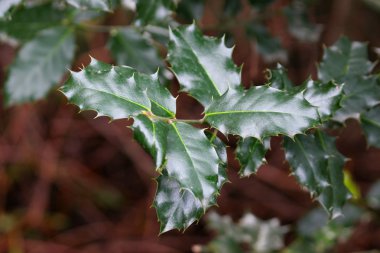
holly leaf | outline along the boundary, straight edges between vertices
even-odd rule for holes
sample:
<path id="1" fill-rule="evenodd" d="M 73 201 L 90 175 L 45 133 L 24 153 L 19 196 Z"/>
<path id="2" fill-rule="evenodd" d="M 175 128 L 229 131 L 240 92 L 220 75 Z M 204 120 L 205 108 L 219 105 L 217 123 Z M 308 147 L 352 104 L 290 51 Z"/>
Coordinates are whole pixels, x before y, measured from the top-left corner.
<path id="1" fill-rule="evenodd" d="M 204 209 L 200 200 L 193 195 L 189 190 L 183 189 L 180 183 L 176 179 L 171 177 L 166 174 L 162 174 L 157 179 L 157 190 L 153 206 L 155 207 L 160 225 L 160 234 L 173 229 L 183 230 L 190 226 L 194 222 L 200 219 L 200 218 L 204 213 Z"/>
<path id="2" fill-rule="evenodd" d="M 371 146 L 375 147 L 380 148 L 380 107 L 378 106 L 373 108 L 368 111 L 361 114 L 360 117 L 361 125 L 363 129 L 367 139 L 368 144 Z"/>
<path id="3" fill-rule="evenodd" d="M 0 18 L 4 16 L 4 15 L 11 7 L 19 4 L 20 2 L 21 4 L 21 0 L 2 0 L 0 3 Z"/>
<path id="4" fill-rule="evenodd" d="M 233 134 L 242 136 L 243 138 L 252 137 L 261 140 L 266 137 L 281 134 L 293 136 L 315 126 L 320 123 L 317 109 L 297 94 L 292 94 L 266 86 L 261 86 L 257 87 L 253 87 L 246 91 L 238 91 L 230 90 L 219 98 L 215 99 L 213 103 L 207 108 L 205 114 L 205 120 L 225 134 Z"/>
<path id="5" fill-rule="evenodd" d="M 348 190 L 346 188 L 343 181 L 343 169 L 345 161 L 344 157 L 336 150 L 335 143 L 335 139 L 322 132 L 317 130 L 314 135 L 299 135 L 295 136 L 293 141 L 291 138 L 285 137 L 284 142 L 285 154 L 286 158 L 290 165 L 292 171 L 299 183 L 303 186 L 316 198 L 333 219 L 341 214 L 341 210 L 349 196 Z"/>
<path id="6" fill-rule="evenodd" d="M 37 100 L 45 96 L 50 89 L 59 82 L 66 70 L 71 64 L 74 55 L 75 43 L 74 45 L 73 30 L 61 27 L 57 27 L 41 31 L 34 39 L 23 46 L 19 52 L 15 60 L 11 65 L 8 78 L 5 84 L 5 101 L 7 105 L 13 105 Z"/>
<path id="7" fill-rule="evenodd" d="M 175 1 L 171 0 L 138 0 L 136 6 L 137 17 L 136 24 L 144 26 L 151 24 L 152 25 L 161 25 L 167 23 L 173 10 L 175 9 L 176 5 Z"/>
<path id="8" fill-rule="evenodd" d="M 167 135 L 167 143 L 171 143 L 167 147 L 166 156 L 167 160 L 166 167 L 169 176 L 176 179 L 180 184 L 182 188 L 191 192 L 196 198 L 200 200 L 203 207 L 205 209 L 209 206 L 214 197 L 218 192 L 218 156 L 214 148 L 205 135 L 202 130 L 195 128 L 190 125 L 185 123 L 178 122 L 170 124 Z"/>
<path id="9" fill-rule="evenodd" d="M 167 89 L 160 83 L 156 74 L 150 76 L 144 74 L 138 73 L 132 68 L 126 66 L 114 67 L 108 64 L 92 59 L 90 65 L 79 72 L 72 72 L 70 77 L 61 89 L 71 103 L 78 105 L 81 110 L 96 110 L 99 116 L 108 116 L 112 119 L 128 118 L 143 113 L 152 113 L 159 116 L 167 116 L 174 117 L 175 113 L 175 100 Z"/>
<path id="10" fill-rule="evenodd" d="M 265 145 L 257 139 L 251 137 L 239 140 L 236 150 L 236 156 L 241 166 L 239 173 L 240 177 L 248 176 L 254 173 L 257 173 L 259 167 L 263 164 L 267 163 L 265 156 L 267 150 L 269 145 Z"/>
<path id="11" fill-rule="evenodd" d="M 343 85 L 337 85 L 333 80 L 327 83 L 323 83 L 318 81 L 314 81 L 310 79 L 306 83 L 303 87 L 305 89 L 303 94 L 305 99 L 314 106 L 318 107 L 318 111 L 320 116 L 322 120 L 330 119 L 335 113 L 335 112 L 341 108 L 341 103 L 343 96 Z"/>
<path id="12" fill-rule="evenodd" d="M 342 83 L 346 81 L 359 76 L 363 76 L 369 73 L 372 69 L 373 65 L 368 59 L 367 44 L 359 42 L 352 42 L 346 37 L 341 37 L 338 41 L 331 46 L 332 47 L 325 48 L 323 57 L 318 69 L 318 76 L 321 81 L 326 82 L 333 80 L 339 83 Z"/>
<path id="13" fill-rule="evenodd" d="M 144 115 L 139 115 L 134 118 L 134 122 L 132 126 L 134 137 L 143 148 L 151 155 L 155 162 L 157 172 L 158 171 L 162 171 L 166 162 L 167 136 L 168 127 L 165 123 L 158 121 L 157 122 L 150 119 Z"/>
<path id="14" fill-rule="evenodd" d="M 117 30 L 111 33 L 110 39 L 108 43 L 108 47 L 112 53 L 118 65 L 127 65 L 132 67 L 142 72 L 147 73 L 152 73 L 157 71 L 158 67 L 163 66 L 163 62 L 158 55 L 157 51 L 149 41 L 140 33 L 134 29 L 130 28 L 125 28 L 123 29 Z"/>
<path id="15" fill-rule="evenodd" d="M 3 32 L 9 36 L 23 42 L 27 41 L 31 39 L 39 32 L 44 29 L 45 29 L 60 25 L 65 16 L 65 11 L 59 10 L 53 7 L 52 4 L 44 4 L 31 7 L 25 6 L 21 6 L 12 14 L 12 18 L 9 20 L 0 20 L 0 31 Z"/>
<path id="16" fill-rule="evenodd" d="M 67 3 L 79 9 L 95 9 L 105 11 L 110 11 L 111 9 L 111 5 L 110 0 L 66 0 Z"/>
<path id="17" fill-rule="evenodd" d="M 232 49 L 226 47 L 224 43 L 224 38 L 220 39 L 211 37 L 203 36 L 201 31 L 194 25 L 180 27 L 174 30 L 170 30 L 170 40 L 168 50 L 168 59 L 172 67 L 173 71 L 180 83 L 181 90 L 187 92 L 201 103 L 205 107 L 211 104 L 212 100 L 217 98 L 230 89 L 237 89 L 241 88 L 240 83 L 241 83 L 240 68 L 236 67 L 231 59 Z"/>

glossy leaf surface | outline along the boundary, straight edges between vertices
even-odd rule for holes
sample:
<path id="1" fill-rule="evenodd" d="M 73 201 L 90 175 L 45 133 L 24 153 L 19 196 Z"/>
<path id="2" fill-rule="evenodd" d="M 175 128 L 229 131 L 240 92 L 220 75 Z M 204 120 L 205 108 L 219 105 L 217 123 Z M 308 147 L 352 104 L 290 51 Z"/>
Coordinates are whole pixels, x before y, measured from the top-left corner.
<path id="1" fill-rule="evenodd" d="M 180 83 L 181 89 L 187 92 L 199 101 L 202 105 L 207 106 L 215 99 L 219 97 L 229 89 L 235 89 L 240 87 L 241 78 L 240 75 L 240 69 L 234 65 L 231 57 L 232 49 L 227 48 L 224 44 L 224 39 L 220 39 L 204 36 L 200 30 L 194 25 L 185 27 L 181 27 L 170 32 L 170 37 L 168 59 L 176 76 Z"/>
<path id="2" fill-rule="evenodd" d="M 367 139 L 368 145 L 380 148 L 380 107 L 378 106 L 377 106 L 366 112 L 361 114 L 360 118 L 361 124 Z"/>
<path id="3" fill-rule="evenodd" d="M 143 112 L 153 112 L 160 115 L 160 113 L 174 115 L 175 113 L 175 100 L 166 89 L 160 84 L 156 75 L 150 76 L 142 74 L 136 73 L 134 69 L 125 66 L 119 67 L 115 67 L 92 59 L 91 64 L 79 72 L 72 72 L 70 77 L 67 81 L 62 89 L 63 93 L 67 96 L 70 102 L 78 105 L 81 110 L 95 110 L 99 116 L 108 116 L 112 119 L 126 118 L 137 115 Z"/>
<path id="4" fill-rule="evenodd" d="M 75 45 L 72 30 L 61 27 L 41 31 L 32 41 L 27 43 L 22 47 L 10 69 L 8 78 L 5 84 L 5 95 L 6 103 L 10 105 L 37 100 L 45 96 L 50 89 L 59 82 L 66 70 L 71 64 L 74 54 Z"/>
<path id="5" fill-rule="evenodd" d="M 345 161 L 344 157 L 335 149 L 335 139 L 318 130 L 312 135 L 299 135 L 295 136 L 294 141 L 286 137 L 284 140 L 285 156 L 291 167 L 291 169 L 300 184 L 306 188 L 321 204 L 332 217 L 336 217 L 341 215 L 341 210 L 349 196 L 348 192 L 343 181 L 343 168 Z"/>
<path id="6" fill-rule="evenodd" d="M 160 222 L 160 232 L 162 233 L 174 229 L 183 230 L 190 226 L 194 221 L 198 220 L 204 213 L 201 201 L 193 195 L 190 191 L 182 188 L 180 183 L 176 179 L 164 174 L 157 178 L 158 186 L 153 206 L 156 208 L 158 218 Z"/>
<path id="7" fill-rule="evenodd" d="M 203 131 L 185 123 L 178 122 L 170 125 L 167 136 L 167 160 L 166 169 L 169 176 L 177 179 L 183 189 L 190 191 L 196 198 L 200 200 L 203 207 L 206 208 L 210 205 L 210 202 L 218 192 L 218 156 L 215 150 L 203 132 Z"/>
<path id="8" fill-rule="evenodd" d="M 265 155 L 267 150 L 263 143 L 258 140 L 254 138 L 250 137 L 251 138 L 241 139 L 238 144 L 236 151 L 236 156 L 241 166 L 239 173 L 240 176 L 248 176 L 254 173 L 257 173 L 258 169 L 262 164 L 266 163 Z"/>
<path id="9" fill-rule="evenodd" d="M 281 134 L 291 136 L 303 132 L 307 129 L 316 126 L 319 122 L 317 109 L 311 105 L 305 100 L 296 95 L 291 94 L 266 86 L 253 87 L 246 91 L 235 91 L 231 90 L 221 97 L 217 99 L 206 109 L 205 120 L 225 134 L 232 134 L 239 135 L 243 137 L 254 137 L 257 139 L 262 139 L 266 137 Z"/>
<path id="10" fill-rule="evenodd" d="M 142 34 L 135 30 L 131 28 L 125 28 L 115 32 L 111 34 L 111 37 L 109 41 L 108 46 L 112 53 L 118 65 L 127 65 L 132 67 L 144 73 L 153 73 L 157 71 L 158 67 L 161 67 L 163 64 L 162 58 L 161 60 L 156 50 L 153 46 Z"/>
<path id="11" fill-rule="evenodd" d="M 4 15 L 11 7 L 16 5 L 22 2 L 20 1 L 22 0 L 4 0 L 0 1 L 0 18 L 4 16 Z"/>

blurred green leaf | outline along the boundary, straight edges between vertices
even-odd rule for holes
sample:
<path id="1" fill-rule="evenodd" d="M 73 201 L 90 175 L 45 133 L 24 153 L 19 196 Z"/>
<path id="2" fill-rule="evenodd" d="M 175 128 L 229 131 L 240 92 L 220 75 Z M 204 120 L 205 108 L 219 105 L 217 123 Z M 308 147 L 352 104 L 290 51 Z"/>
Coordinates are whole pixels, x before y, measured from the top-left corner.
<path id="1" fill-rule="evenodd" d="M 66 0 L 67 3 L 77 8 L 84 9 L 96 9 L 104 11 L 110 11 L 111 9 L 111 5 L 110 0 Z"/>
<path id="2" fill-rule="evenodd" d="M 11 65 L 8 78 L 5 84 L 5 101 L 7 105 L 13 105 L 37 100 L 45 96 L 50 89 L 59 82 L 65 72 L 70 66 L 74 56 L 75 43 L 72 30 L 64 27 L 56 27 L 41 31 L 33 40 L 24 45 L 19 52 L 15 60 Z"/>
<path id="3" fill-rule="evenodd" d="M 314 135 L 296 135 L 293 140 L 287 137 L 284 140 L 285 156 L 291 167 L 291 169 L 300 184 L 306 188 L 322 205 L 332 218 L 339 217 L 342 213 L 342 208 L 349 196 L 349 194 L 343 182 L 343 168 L 345 161 L 344 157 L 336 150 L 335 143 L 335 139 L 317 129 Z"/>
<path id="4" fill-rule="evenodd" d="M 361 114 L 360 117 L 361 125 L 363 129 L 367 139 L 368 145 L 375 147 L 380 148 L 380 106 L 376 106 L 368 111 Z"/>
<path id="5" fill-rule="evenodd" d="M 108 43 L 108 47 L 111 51 L 114 58 L 115 58 L 118 65 L 127 65 L 132 67 L 144 73 L 153 73 L 158 70 L 158 67 L 163 67 L 163 60 L 159 56 L 157 51 L 154 47 L 151 42 L 140 33 L 132 28 L 125 28 L 120 30 L 116 30 L 111 33 L 110 39 Z"/>

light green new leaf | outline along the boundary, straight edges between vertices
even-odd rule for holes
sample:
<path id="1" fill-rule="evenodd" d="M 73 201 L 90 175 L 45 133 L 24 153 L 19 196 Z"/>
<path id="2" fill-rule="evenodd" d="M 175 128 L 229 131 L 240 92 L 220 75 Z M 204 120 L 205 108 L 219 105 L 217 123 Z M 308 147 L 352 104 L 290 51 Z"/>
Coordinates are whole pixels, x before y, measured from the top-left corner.
<path id="1" fill-rule="evenodd" d="M 354 77 L 362 76 L 367 74 L 372 70 L 373 65 L 368 59 L 367 44 L 358 42 L 352 42 L 346 37 L 341 37 L 337 42 L 330 47 L 325 48 L 323 58 L 319 66 L 318 73 L 318 78 L 324 82 L 334 80 L 339 83 L 342 83 Z"/>
<path id="2" fill-rule="evenodd" d="M 317 109 L 311 105 L 304 99 L 297 94 L 292 94 L 266 86 L 253 87 L 246 91 L 238 91 L 230 90 L 221 97 L 217 99 L 206 109 L 205 116 L 205 120 L 225 134 L 233 134 L 242 136 L 243 138 L 250 137 L 254 137 L 257 139 L 262 139 L 266 137 L 281 134 L 293 136 L 315 126 L 320 123 Z"/>
<path id="3" fill-rule="evenodd" d="M 172 67 L 174 73 L 179 81 L 182 90 L 187 92 L 199 101 L 203 106 L 207 107 L 212 101 L 220 96 L 229 89 L 236 89 L 240 88 L 241 79 L 240 72 L 240 68 L 236 67 L 232 59 L 232 49 L 226 47 L 224 43 L 224 39 L 220 39 L 211 37 L 203 36 L 202 32 L 194 25 L 180 27 L 174 30 L 170 31 L 170 37 L 168 59 Z"/>
<path id="4" fill-rule="evenodd" d="M 211 205 L 210 203 L 218 192 L 218 156 L 214 148 L 205 135 L 203 131 L 185 123 L 178 122 L 170 124 L 167 135 L 167 145 L 166 156 L 167 160 L 166 167 L 169 176 L 176 179 L 180 183 L 181 187 L 191 192 L 196 198 L 200 200 L 204 209 Z"/>
<path id="5" fill-rule="evenodd" d="M 310 191 L 313 196 L 317 198 L 320 203 L 333 218 L 341 215 L 341 209 L 350 195 L 344 184 L 343 175 L 343 169 L 345 161 L 344 157 L 336 150 L 335 143 L 335 139 L 322 132 L 317 130 L 314 135 L 297 135 L 293 140 L 287 137 L 284 140 L 284 145 L 286 158 L 290 165 L 292 171 L 300 184 Z"/>
<path id="6" fill-rule="evenodd" d="M 366 136 L 368 144 L 375 147 L 380 148 L 380 107 L 378 106 L 366 112 L 361 114 L 360 118 L 361 124 L 362 127 Z"/>
<path id="7" fill-rule="evenodd" d="M 152 73 L 157 71 L 158 67 L 163 66 L 163 62 L 158 55 L 157 51 L 149 41 L 139 32 L 134 29 L 130 28 L 125 28 L 111 33 L 111 37 L 108 43 L 108 46 L 114 57 L 118 65 L 127 65 L 132 67 L 144 73 Z"/>
<path id="8" fill-rule="evenodd" d="M 138 0 L 136 6 L 137 18 L 136 23 L 139 25 L 162 25 L 166 24 L 169 19 L 172 12 L 176 6 L 176 1 L 170 0 Z"/>
<path id="9" fill-rule="evenodd" d="M 27 43 L 22 47 L 10 69 L 8 78 L 5 84 L 5 98 L 7 106 L 36 100 L 44 97 L 51 88 L 59 82 L 66 70 L 71 64 L 74 54 L 75 47 L 73 33 L 71 29 L 61 27 L 57 27 L 41 31 L 33 40 Z"/>
<path id="10" fill-rule="evenodd" d="M 153 158 L 155 162 L 156 168 L 159 171 L 163 170 L 166 160 L 167 138 L 168 124 L 161 122 L 156 122 L 151 120 L 147 117 L 143 115 L 138 115 L 140 116 L 134 117 L 134 122 L 132 126 L 134 137 L 138 142 Z"/>
<path id="11" fill-rule="evenodd" d="M 78 105 L 81 110 L 96 110 L 99 116 L 108 116 L 112 119 L 126 118 L 140 114 L 144 112 L 154 112 L 156 115 L 169 116 L 175 115 L 175 100 L 167 89 L 159 83 L 157 75 L 148 75 L 137 73 L 134 69 L 125 66 L 117 67 L 92 59 L 91 64 L 79 72 L 72 72 L 70 77 L 61 89 L 68 98 L 71 103 Z"/>
<path id="12" fill-rule="evenodd" d="M 184 230 L 197 220 L 204 214 L 204 210 L 199 199 L 194 196 L 191 192 L 186 189 L 183 189 L 180 183 L 175 179 L 164 173 L 157 178 L 158 186 L 153 206 L 156 208 L 157 215 L 160 222 L 160 232 L 163 233 L 173 229 Z"/>
<path id="13" fill-rule="evenodd" d="M 263 143 L 258 140 L 254 138 L 250 137 L 251 138 L 247 138 L 239 140 L 236 150 L 236 156 L 241 166 L 239 173 L 240 176 L 248 176 L 254 173 L 257 173 L 258 168 L 263 164 L 266 163 L 265 155 L 267 150 Z"/>
<path id="14" fill-rule="evenodd" d="M 335 112 L 341 108 L 340 104 L 342 100 L 343 95 L 342 90 L 343 92 L 343 85 L 338 86 L 333 80 L 327 83 L 323 83 L 316 81 L 310 80 L 301 88 L 305 89 L 303 94 L 305 99 L 311 104 L 317 107 L 320 116 L 323 120 L 329 118 L 335 114 Z"/>
<path id="15" fill-rule="evenodd" d="M 0 18 L 4 16 L 4 15 L 11 7 L 16 5 L 22 2 L 20 1 L 22 0 L 4 0 L 0 1 Z"/>
<path id="16" fill-rule="evenodd" d="M 111 5 L 110 0 L 66 0 L 67 3 L 77 8 L 84 9 L 96 9 L 106 11 L 110 11 L 111 9 Z"/>
<path id="17" fill-rule="evenodd" d="M 23 42 L 27 41 L 31 39 L 39 32 L 44 29 L 60 25 L 65 16 L 65 11 L 59 10 L 55 8 L 50 4 L 44 4 L 30 7 L 24 6 L 19 7 L 12 15 L 12 18 L 9 20 L 0 20 L 0 32 L 3 32 L 9 36 Z"/>

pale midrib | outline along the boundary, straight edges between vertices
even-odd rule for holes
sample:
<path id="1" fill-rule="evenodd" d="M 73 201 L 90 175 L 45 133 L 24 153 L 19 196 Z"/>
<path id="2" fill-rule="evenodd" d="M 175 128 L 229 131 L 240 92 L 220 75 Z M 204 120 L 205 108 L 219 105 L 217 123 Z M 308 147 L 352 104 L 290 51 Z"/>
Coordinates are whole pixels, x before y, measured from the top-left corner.
<path id="1" fill-rule="evenodd" d="M 194 169 L 196 175 L 200 185 L 202 188 L 202 184 L 197 171 L 192 159 L 190 155 L 190 153 L 180 134 L 178 129 L 175 124 L 172 124 L 173 127 L 178 137 L 186 152 L 185 152 L 190 161 L 191 164 L 193 169 Z M 203 188 L 202 191 L 202 198 L 204 197 L 203 194 Z"/>
<path id="2" fill-rule="evenodd" d="M 157 105 L 157 106 L 161 108 L 165 111 L 172 117 L 174 118 L 175 117 L 175 113 L 174 113 L 166 108 L 166 107 L 162 105 L 156 101 L 152 99 L 149 98 L 151 102 L 152 102 Z"/>
<path id="3" fill-rule="evenodd" d="M 149 108 L 143 105 L 126 98 L 103 90 L 99 90 L 97 89 L 91 88 L 84 86 L 80 85 L 85 89 L 86 89 L 102 93 L 116 97 L 124 101 L 126 101 L 130 103 L 134 104 L 148 111 L 152 111 Z"/>
<path id="4" fill-rule="evenodd" d="M 216 91 L 219 96 L 221 96 L 222 95 L 220 91 L 218 89 L 215 83 L 214 83 L 206 70 L 200 62 L 198 57 L 194 50 L 191 46 L 182 35 L 181 33 L 178 33 L 179 36 L 184 42 L 188 47 L 195 58 L 197 62 L 201 67 L 201 68 L 208 79 L 212 85 L 212 86 Z"/>
<path id="5" fill-rule="evenodd" d="M 379 123 L 368 118 L 366 118 L 362 117 L 362 121 L 364 121 L 376 127 L 380 128 L 380 123 Z"/>

